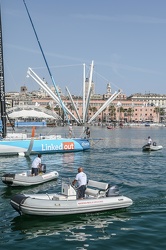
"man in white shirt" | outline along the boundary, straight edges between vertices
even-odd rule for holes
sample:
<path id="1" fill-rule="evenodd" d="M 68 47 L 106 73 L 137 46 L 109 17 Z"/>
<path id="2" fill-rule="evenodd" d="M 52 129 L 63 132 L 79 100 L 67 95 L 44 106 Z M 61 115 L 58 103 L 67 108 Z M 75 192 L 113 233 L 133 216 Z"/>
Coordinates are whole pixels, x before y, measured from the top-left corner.
<path id="1" fill-rule="evenodd" d="M 151 145 L 152 143 L 152 138 L 151 140 L 150 136 L 148 136 L 148 145 Z"/>
<path id="2" fill-rule="evenodd" d="M 75 179 L 72 183 L 74 186 L 76 182 L 78 186 L 77 193 L 77 198 L 79 199 L 83 199 L 85 197 L 85 193 L 87 182 L 87 177 L 85 173 L 83 172 L 83 168 L 81 167 L 78 168 L 78 173 L 75 178 Z"/>
<path id="3" fill-rule="evenodd" d="M 88 126 L 85 131 L 87 138 L 90 138 L 90 128 Z"/>
<path id="4" fill-rule="evenodd" d="M 31 174 L 36 176 L 37 175 L 38 175 L 39 170 L 41 167 L 41 154 L 38 154 L 38 155 L 34 160 L 32 163 L 32 170 Z"/>

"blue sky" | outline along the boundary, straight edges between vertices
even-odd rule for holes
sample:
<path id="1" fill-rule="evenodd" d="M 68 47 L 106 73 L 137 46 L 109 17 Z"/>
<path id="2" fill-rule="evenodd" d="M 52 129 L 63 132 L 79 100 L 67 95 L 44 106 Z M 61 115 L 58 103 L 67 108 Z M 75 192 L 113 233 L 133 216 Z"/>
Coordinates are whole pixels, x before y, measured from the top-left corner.
<path id="1" fill-rule="evenodd" d="M 56 84 L 61 87 L 62 91 L 66 94 L 65 87 L 67 86 L 72 94 L 82 95 L 82 86 L 83 64 L 86 63 L 86 76 L 88 77 L 90 64 L 94 59 L 94 69 L 93 80 L 95 84 L 95 92 L 102 94 L 106 93 L 106 86 L 109 81 L 113 92 L 118 89 L 122 89 L 127 96 L 136 93 L 149 93 L 166 94 L 166 0 L 86 0 L 82 1 L 74 0 L 25 0 L 32 19 L 42 47 Z M 0 0 L 1 6 L 1 12 L 3 27 L 3 41 L 6 91 L 20 91 L 20 87 L 26 85 L 29 91 L 38 89 L 39 85 L 30 78 L 25 77 L 29 66 L 42 78 L 44 77 L 51 87 L 52 83 L 50 78 L 24 5 L 23 0 Z"/>

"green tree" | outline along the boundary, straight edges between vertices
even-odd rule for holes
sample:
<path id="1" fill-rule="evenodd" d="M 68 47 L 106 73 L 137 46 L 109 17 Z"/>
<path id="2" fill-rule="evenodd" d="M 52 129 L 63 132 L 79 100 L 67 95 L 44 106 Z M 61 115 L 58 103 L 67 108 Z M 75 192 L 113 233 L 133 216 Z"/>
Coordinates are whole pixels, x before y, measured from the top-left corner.
<path id="1" fill-rule="evenodd" d="M 129 118 L 130 123 L 132 120 L 132 116 L 134 111 L 133 108 L 128 108 L 127 110 L 127 114 Z"/>
<path id="2" fill-rule="evenodd" d="M 114 105 L 110 105 L 108 109 L 109 111 L 111 120 L 116 120 L 116 109 Z"/>

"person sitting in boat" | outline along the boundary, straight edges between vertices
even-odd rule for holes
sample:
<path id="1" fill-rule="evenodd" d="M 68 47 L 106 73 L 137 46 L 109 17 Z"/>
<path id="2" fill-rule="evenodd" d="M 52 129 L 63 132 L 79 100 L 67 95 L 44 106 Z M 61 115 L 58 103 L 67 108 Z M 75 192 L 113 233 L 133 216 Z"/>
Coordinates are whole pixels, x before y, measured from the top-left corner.
<path id="1" fill-rule="evenodd" d="M 72 181 L 72 185 L 75 185 L 77 182 L 78 187 L 77 192 L 77 199 L 83 199 L 85 197 L 85 193 L 87 182 L 87 175 L 83 172 L 83 168 L 81 167 L 78 168 L 78 173 L 75 178 L 73 182 Z"/>
<path id="2" fill-rule="evenodd" d="M 148 136 L 148 143 L 146 144 L 151 145 L 152 144 L 152 140 L 150 136 Z"/>
<path id="3" fill-rule="evenodd" d="M 39 154 L 38 155 L 33 161 L 32 164 L 32 169 L 31 174 L 37 176 L 41 167 L 41 156 L 43 155 Z"/>

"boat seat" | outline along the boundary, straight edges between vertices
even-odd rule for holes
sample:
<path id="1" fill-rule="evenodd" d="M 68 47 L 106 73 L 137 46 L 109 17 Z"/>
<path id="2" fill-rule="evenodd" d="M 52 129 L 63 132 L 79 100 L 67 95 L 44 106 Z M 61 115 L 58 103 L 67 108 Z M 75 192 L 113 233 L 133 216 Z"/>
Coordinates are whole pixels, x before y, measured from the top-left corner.
<path id="1" fill-rule="evenodd" d="M 108 188 L 108 183 L 101 182 L 90 180 L 89 179 L 85 193 L 88 196 L 95 196 L 93 197 L 105 196 L 105 194 Z"/>

